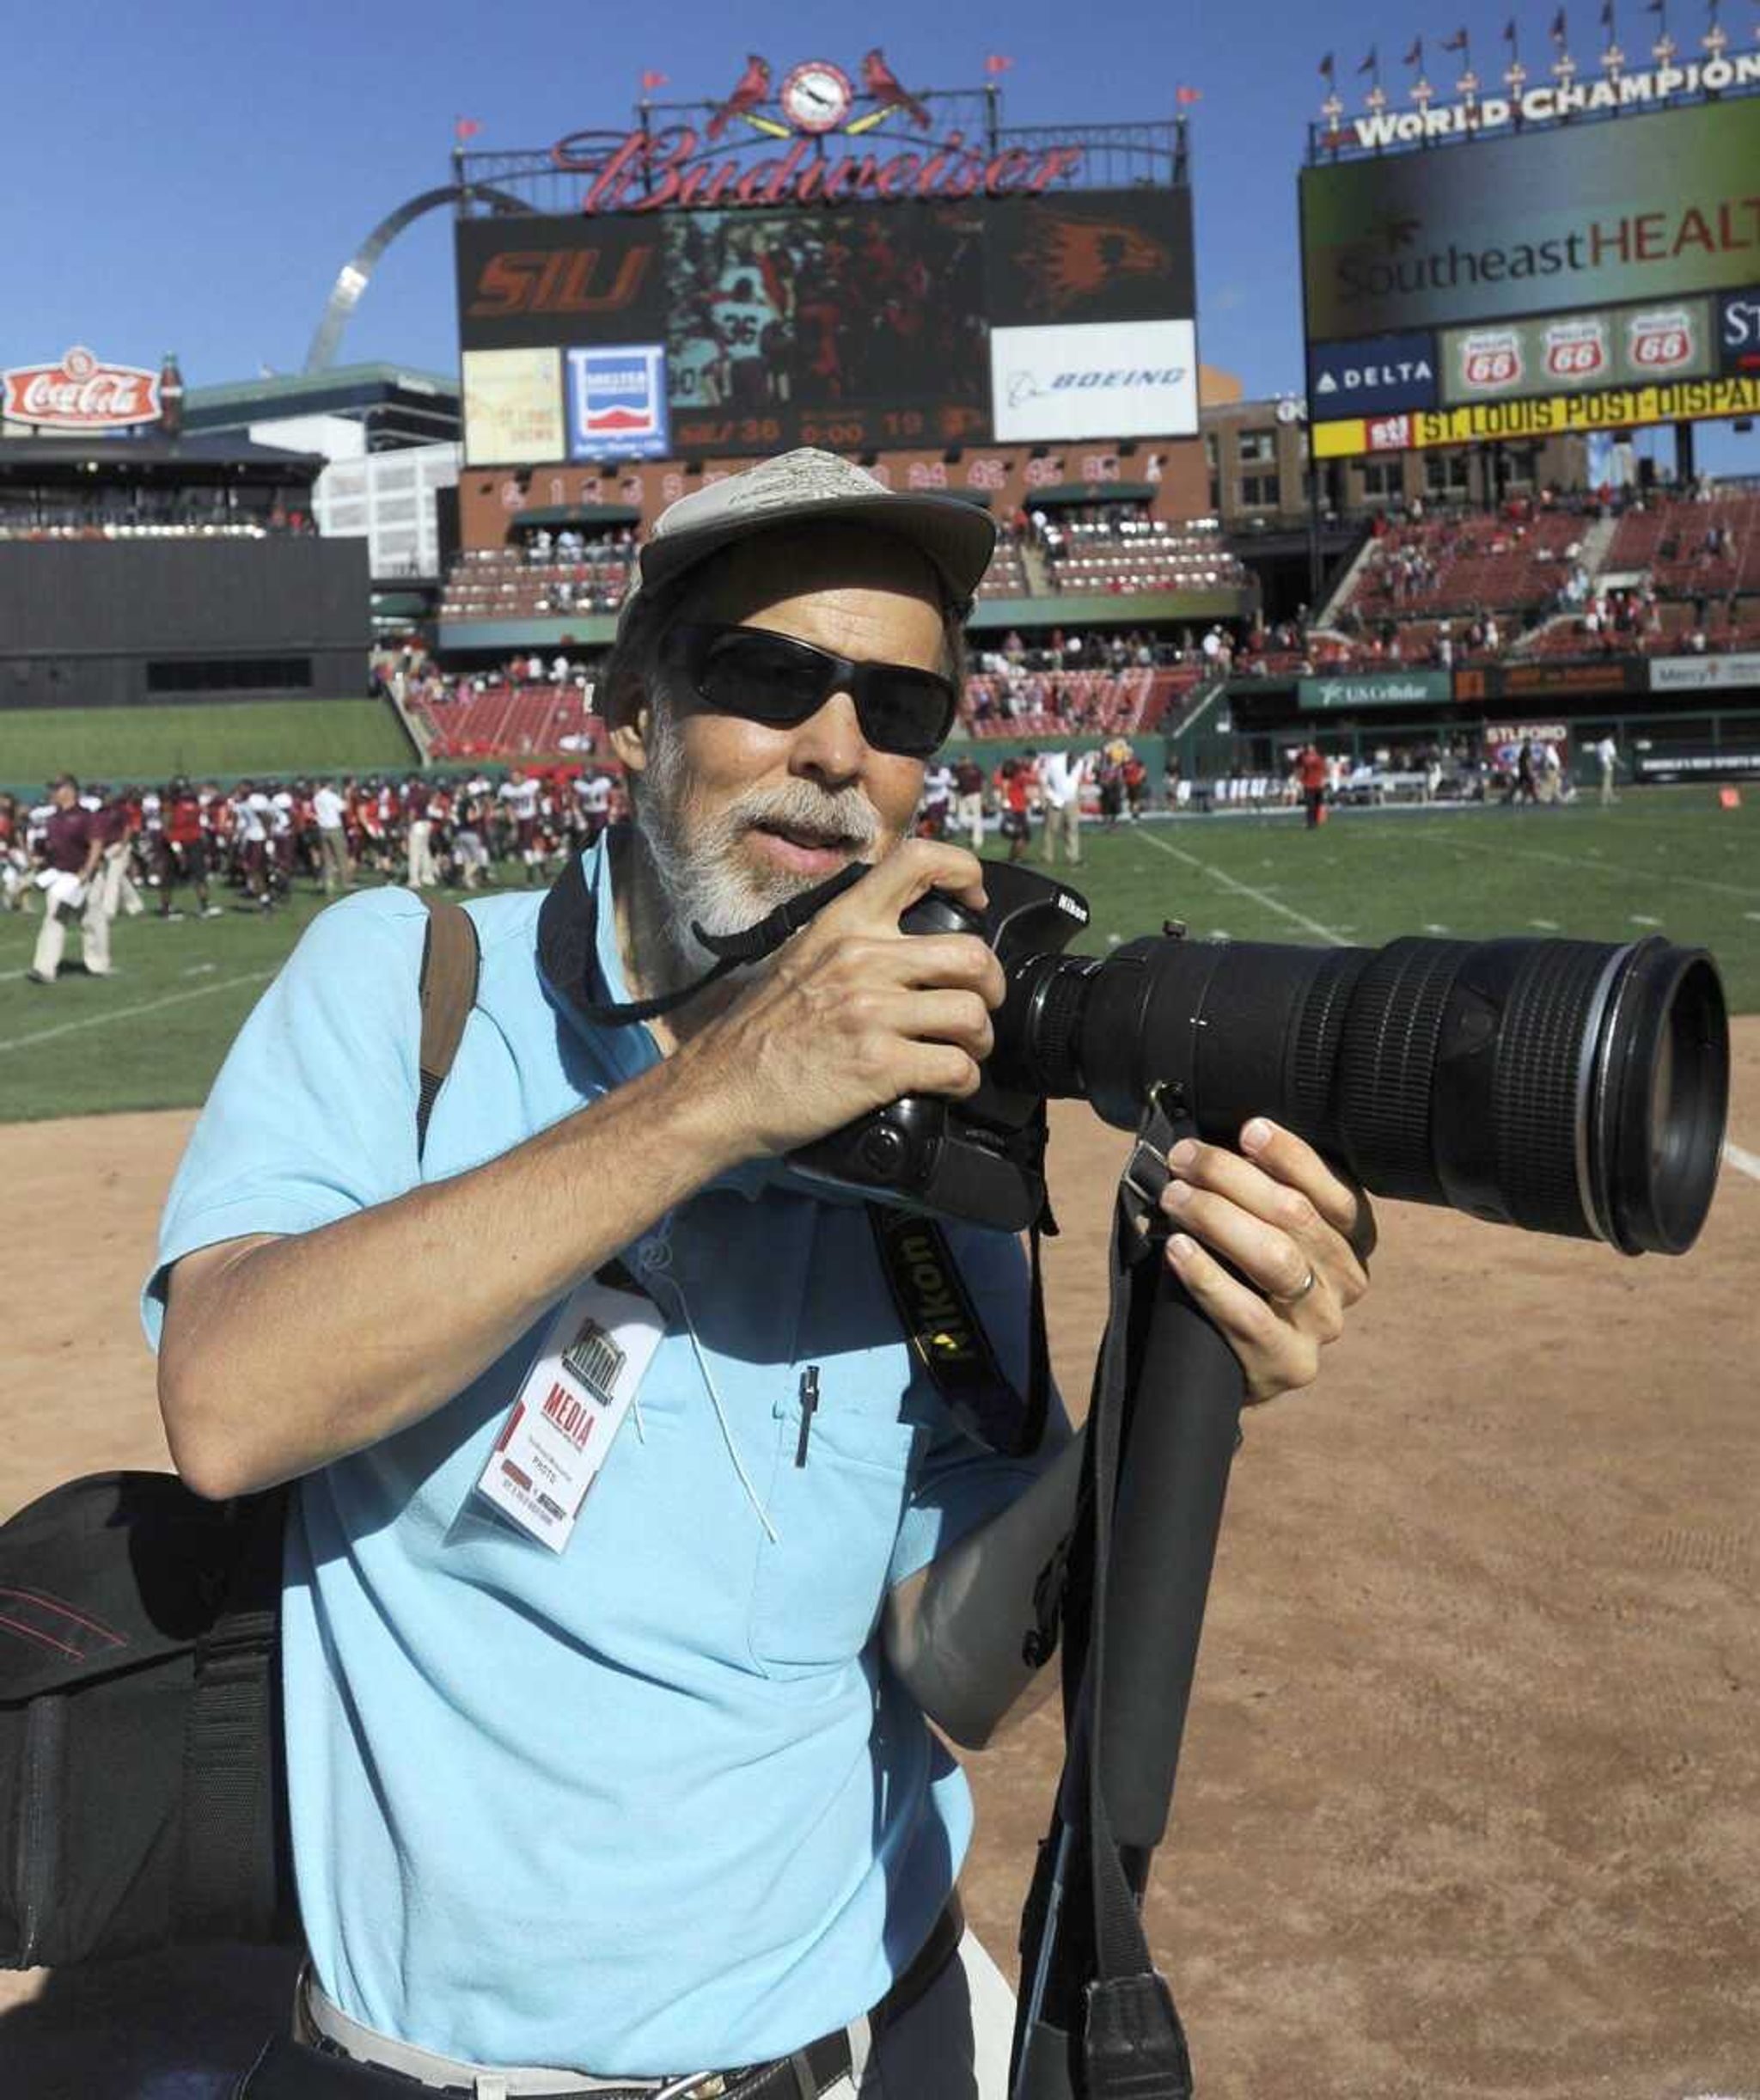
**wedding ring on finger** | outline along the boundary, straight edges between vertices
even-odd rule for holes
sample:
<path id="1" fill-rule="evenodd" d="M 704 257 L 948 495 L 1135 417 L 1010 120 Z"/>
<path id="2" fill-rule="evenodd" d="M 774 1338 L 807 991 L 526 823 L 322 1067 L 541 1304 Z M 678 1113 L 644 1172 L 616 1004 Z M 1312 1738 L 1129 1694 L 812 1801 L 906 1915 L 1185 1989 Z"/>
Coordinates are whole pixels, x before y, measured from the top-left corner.
<path id="1" fill-rule="evenodd" d="M 1292 1293 L 1286 1295 L 1267 1293 L 1268 1301 L 1280 1307 L 1292 1307 L 1300 1303 L 1314 1289 L 1317 1281 L 1317 1272 L 1311 1264 L 1304 1282 Z"/>

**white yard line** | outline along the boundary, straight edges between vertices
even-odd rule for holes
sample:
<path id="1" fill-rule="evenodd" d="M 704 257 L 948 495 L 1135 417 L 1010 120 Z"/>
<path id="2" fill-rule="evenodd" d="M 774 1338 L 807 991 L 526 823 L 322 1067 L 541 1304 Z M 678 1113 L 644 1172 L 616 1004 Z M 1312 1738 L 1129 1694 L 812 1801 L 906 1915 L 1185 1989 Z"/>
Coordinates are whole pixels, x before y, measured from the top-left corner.
<path id="1" fill-rule="evenodd" d="M 1446 843 L 1461 849 L 1543 862 L 1578 870 L 1603 872 L 1626 880 L 1658 879 L 1748 900 L 1760 896 L 1760 888 L 1731 885 L 1678 872 L 1665 867 L 1653 867 L 1587 855 L 1578 857 L 1502 842 L 1495 844 L 1476 839 L 1467 839 L 1451 835 Z"/>
<path id="2" fill-rule="evenodd" d="M 1241 882 L 1195 855 L 1171 845 L 1138 827 L 1135 835 L 1142 842 L 1177 860 L 1233 891 L 1304 928 L 1328 945 L 1343 945 L 1338 933 L 1264 891 Z"/>
<path id="3" fill-rule="evenodd" d="M 0 1053 L 20 1050 L 76 1032 L 138 1016 L 241 986 L 262 983 L 276 974 L 273 970 L 266 970 L 201 986 L 130 1007 L 113 1009 L 0 1042 Z"/>
<path id="4" fill-rule="evenodd" d="M 1760 1155 L 1749 1151 L 1730 1141 L 1726 1140 L 1723 1149 L 1723 1156 L 1726 1162 L 1752 1179 L 1760 1182 Z"/>

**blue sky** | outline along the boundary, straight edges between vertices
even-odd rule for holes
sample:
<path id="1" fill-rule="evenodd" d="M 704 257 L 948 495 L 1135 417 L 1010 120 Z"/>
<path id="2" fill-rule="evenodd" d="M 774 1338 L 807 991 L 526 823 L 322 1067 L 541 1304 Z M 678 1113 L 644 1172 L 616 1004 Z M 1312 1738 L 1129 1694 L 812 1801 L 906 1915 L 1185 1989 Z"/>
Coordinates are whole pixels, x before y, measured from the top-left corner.
<path id="1" fill-rule="evenodd" d="M 1506 6 L 1300 5 L 1294 0 L 1111 0 L 1103 8 L 1039 0 L 981 10 L 906 0 L 848 15 L 789 0 L 748 0 L 736 9 L 681 0 L 670 9 L 429 0 L 420 9 L 340 1 L 186 0 L 170 10 L 123 0 L 89 21 L 73 63 L 37 71 L 38 89 L 3 98 L 4 242 L 0 242 L 0 364 L 53 357 L 76 340 L 122 360 L 150 363 L 174 348 L 192 386 L 299 368 L 335 273 L 373 224 L 408 195 L 446 180 L 455 117 L 481 122 L 479 146 L 542 146 L 572 128 L 615 123 L 629 110 L 644 68 L 668 74 L 679 96 L 724 92 L 751 49 L 780 72 L 799 58 L 824 55 L 852 70 L 875 41 L 911 86 L 979 84 L 987 51 L 1015 58 L 1004 86 L 1010 122 L 1085 122 L 1168 115 L 1181 82 L 1203 93 L 1192 113 L 1202 355 L 1261 394 L 1298 388 L 1301 377 L 1294 179 L 1323 89 L 1316 67 L 1329 46 L 1347 86 L 1370 44 L 1379 44 L 1390 88 L 1408 77 L 1396 62 L 1419 30 L 1431 43 L 1433 79 L 1453 77 L 1434 46 L 1464 22 L 1482 73 L 1501 62 Z M 451 370 L 456 358 L 449 227 L 438 214 L 406 233 L 378 269 L 345 339 L 342 355 Z M 1551 4 L 1526 0 L 1518 16 L 1530 66 L 1542 64 Z M 1595 0 L 1569 0 L 1579 57 L 1598 46 Z M 1718 463 L 1760 471 L 1760 440 L 1724 435 Z M 1636 48 L 1654 26 L 1634 0 L 1617 0 L 1627 47 Z M 1676 0 L 1675 35 L 1696 38 L 1703 21 Z M 1732 32 L 1748 34 L 1749 0 L 1727 7 Z"/>

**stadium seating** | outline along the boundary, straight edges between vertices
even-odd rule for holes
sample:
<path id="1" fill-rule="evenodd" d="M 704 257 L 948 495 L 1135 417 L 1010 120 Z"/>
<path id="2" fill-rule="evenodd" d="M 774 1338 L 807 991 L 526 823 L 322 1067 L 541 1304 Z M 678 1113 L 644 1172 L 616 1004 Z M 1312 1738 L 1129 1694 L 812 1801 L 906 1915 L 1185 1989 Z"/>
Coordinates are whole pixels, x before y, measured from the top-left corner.
<path id="1" fill-rule="evenodd" d="M 439 618 L 452 622 L 565 617 L 571 614 L 606 614 L 616 612 L 626 591 L 635 550 L 626 544 L 612 548 L 589 547 L 579 557 L 530 558 L 518 547 L 467 550 L 449 572 L 443 595 Z"/>
<path id="2" fill-rule="evenodd" d="M 1751 646 L 1760 621 L 1760 493 L 1739 490 L 1702 497 L 1652 493 L 1614 517 L 1599 499 L 1586 498 L 1554 511 L 1520 503 L 1498 513 L 1458 512 L 1390 524 L 1378 533 L 1307 639 L 1307 657 L 1316 669 L 1438 663 L 1442 620 L 1450 622 L 1449 660 L 1457 666 L 1494 656 L 1549 658 L 1719 651 Z M 1488 617 L 1497 628 L 1494 648 L 1470 649 L 1469 626 Z"/>
<path id="3" fill-rule="evenodd" d="M 1612 572 L 1647 572 L 1660 597 L 1760 592 L 1760 494 L 1737 494 L 1699 501 L 1664 500 L 1629 510 L 1619 519 L 1605 566 Z"/>
<path id="4" fill-rule="evenodd" d="M 969 680 L 961 714 L 971 735 L 983 738 L 1135 732 L 1154 689 L 1156 674 L 1147 670 L 1024 671 L 1007 677 L 993 672 L 977 673 Z"/>
<path id="5" fill-rule="evenodd" d="M 1213 520 L 1184 526 L 1145 517 L 1052 524 L 1042 528 L 1052 588 L 1056 592 L 1122 594 L 1140 591 L 1211 591 L 1244 585 L 1250 580 L 1247 571 L 1221 540 Z"/>
<path id="6" fill-rule="evenodd" d="M 585 694 L 578 684 L 516 683 L 498 679 L 477 690 L 474 683 L 461 682 L 452 697 L 440 700 L 431 695 L 411 698 L 410 709 L 427 735 L 431 759 L 482 758 L 510 759 L 563 754 L 578 757 L 603 752 L 606 744 L 604 724 L 587 711 Z"/>

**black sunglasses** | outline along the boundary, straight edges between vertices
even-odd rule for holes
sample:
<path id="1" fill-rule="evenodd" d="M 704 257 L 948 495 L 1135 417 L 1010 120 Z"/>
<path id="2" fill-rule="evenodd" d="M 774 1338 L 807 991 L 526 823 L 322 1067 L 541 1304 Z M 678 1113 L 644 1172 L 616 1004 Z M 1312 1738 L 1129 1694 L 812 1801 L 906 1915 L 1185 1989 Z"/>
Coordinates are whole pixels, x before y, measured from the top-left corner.
<path id="1" fill-rule="evenodd" d="M 806 720 L 835 692 L 851 695 L 865 741 L 877 751 L 918 758 L 928 757 L 944 743 L 955 720 L 958 696 L 952 681 L 938 673 L 910 666 L 848 659 L 789 636 L 737 624 L 687 623 L 670 628 L 662 654 L 682 668 L 694 693 L 711 708 L 773 727 L 792 727 Z"/>

